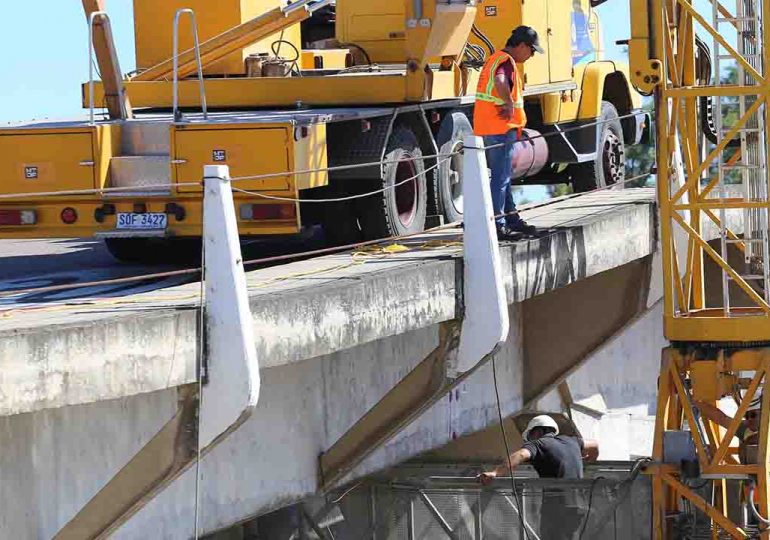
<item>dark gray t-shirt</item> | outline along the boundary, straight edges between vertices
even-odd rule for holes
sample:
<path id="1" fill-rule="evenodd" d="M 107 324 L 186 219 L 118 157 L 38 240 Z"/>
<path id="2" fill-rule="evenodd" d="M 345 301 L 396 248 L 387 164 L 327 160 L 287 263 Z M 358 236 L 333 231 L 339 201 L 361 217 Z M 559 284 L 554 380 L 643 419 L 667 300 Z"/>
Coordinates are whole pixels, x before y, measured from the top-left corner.
<path id="1" fill-rule="evenodd" d="M 523 446 L 531 455 L 529 462 L 535 469 L 541 478 L 552 478 L 579 479 L 583 478 L 583 463 L 582 459 L 583 447 L 583 438 L 561 435 L 554 436 L 550 434 L 530 442 L 526 442 Z"/>

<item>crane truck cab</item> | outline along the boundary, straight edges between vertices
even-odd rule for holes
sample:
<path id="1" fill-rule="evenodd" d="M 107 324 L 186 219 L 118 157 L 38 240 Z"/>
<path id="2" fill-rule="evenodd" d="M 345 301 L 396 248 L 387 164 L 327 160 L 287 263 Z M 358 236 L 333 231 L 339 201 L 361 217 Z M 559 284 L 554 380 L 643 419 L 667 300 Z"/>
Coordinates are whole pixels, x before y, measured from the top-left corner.
<path id="1" fill-rule="evenodd" d="M 202 223 L 202 172 L 204 164 L 228 164 L 237 191 L 235 197 L 241 235 L 250 237 L 292 235 L 307 227 L 321 225 L 331 245 L 417 233 L 430 225 L 462 219 L 462 137 L 470 131 L 476 84 L 485 58 L 521 23 L 538 30 L 546 52 L 523 68 L 528 127 L 514 173 L 516 183 L 572 183 L 578 192 L 624 182 L 624 145 L 640 142 L 645 122 L 639 95 L 629 87 L 626 68 L 602 57 L 599 20 L 589 0 L 470 0 L 461 3 L 442 0 L 297 0 L 219 1 L 215 5 L 206 0 L 134 0 L 135 70 L 123 77 L 106 19 L 96 11 L 101 1 L 84 2 L 87 18 L 93 22 L 95 57 L 103 80 L 83 83 L 83 103 L 91 120 L 28 123 L 0 130 L 0 194 L 7 196 L 0 201 L 0 238 L 101 237 L 116 258 L 127 261 L 175 260 L 177 247 L 200 238 Z M 105 105 L 104 116 L 94 114 L 94 106 Z"/>

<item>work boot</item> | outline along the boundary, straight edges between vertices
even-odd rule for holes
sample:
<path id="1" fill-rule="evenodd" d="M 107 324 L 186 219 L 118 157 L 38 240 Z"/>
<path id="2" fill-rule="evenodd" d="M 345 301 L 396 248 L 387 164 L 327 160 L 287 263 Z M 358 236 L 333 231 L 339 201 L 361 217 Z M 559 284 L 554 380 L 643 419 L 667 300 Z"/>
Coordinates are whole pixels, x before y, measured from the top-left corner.
<path id="1" fill-rule="evenodd" d="M 515 231 L 506 225 L 497 227 L 497 237 L 499 241 L 515 241 L 521 239 L 523 235 L 521 232 Z"/>
<path id="2" fill-rule="evenodd" d="M 529 224 L 525 221 L 517 214 L 509 218 L 509 222 L 507 223 L 506 228 L 511 231 L 522 235 L 529 236 L 533 236 L 537 235 L 537 228 L 534 226 Z"/>

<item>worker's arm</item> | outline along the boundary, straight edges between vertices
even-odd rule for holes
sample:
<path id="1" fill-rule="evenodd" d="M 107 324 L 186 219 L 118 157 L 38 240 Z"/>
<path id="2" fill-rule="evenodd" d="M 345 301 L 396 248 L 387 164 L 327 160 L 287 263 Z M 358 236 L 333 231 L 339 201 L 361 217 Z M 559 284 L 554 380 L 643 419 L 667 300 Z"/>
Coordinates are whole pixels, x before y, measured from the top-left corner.
<path id="1" fill-rule="evenodd" d="M 499 95 L 504 102 L 504 103 L 498 107 L 498 114 L 503 118 L 507 120 L 511 119 L 513 114 L 514 104 L 511 95 L 511 91 L 508 80 L 505 74 L 499 72 L 495 75 L 494 82 L 498 97 Z"/>
<path id="2" fill-rule="evenodd" d="M 598 441 L 594 440 L 583 440 L 583 452 L 582 456 L 584 460 L 589 461 L 597 461 L 599 454 L 599 448 Z"/>
<path id="3" fill-rule="evenodd" d="M 694 403 L 702 415 L 712 421 L 727 429 L 733 419 L 718 408 L 710 404 L 696 400 Z"/>
<path id="4" fill-rule="evenodd" d="M 506 475 L 509 471 L 509 464 L 507 461 L 491 471 L 484 472 L 478 476 L 478 479 L 482 484 L 487 485 L 495 478 L 499 475 Z M 531 454 L 529 450 L 522 448 L 511 454 L 509 458 L 511 470 L 515 470 L 521 464 L 526 462 L 531 458 Z"/>

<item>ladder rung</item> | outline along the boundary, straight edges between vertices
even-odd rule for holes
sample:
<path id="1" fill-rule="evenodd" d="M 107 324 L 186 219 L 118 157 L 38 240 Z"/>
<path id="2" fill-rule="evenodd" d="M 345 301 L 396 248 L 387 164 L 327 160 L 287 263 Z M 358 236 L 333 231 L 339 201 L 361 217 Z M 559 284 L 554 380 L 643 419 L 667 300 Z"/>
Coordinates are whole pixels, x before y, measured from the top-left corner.
<path id="1" fill-rule="evenodd" d="M 741 278 L 745 280 L 764 280 L 765 276 L 764 275 L 754 274 L 749 274 L 745 275 L 740 275 Z M 728 275 L 729 280 L 730 279 L 734 279 L 729 274 Z"/>
<path id="2" fill-rule="evenodd" d="M 759 128 L 742 128 L 738 130 L 737 131 L 738 134 L 743 133 L 759 133 L 765 131 Z M 729 132 L 731 128 L 722 128 L 722 132 L 725 133 Z"/>
<path id="3" fill-rule="evenodd" d="M 751 243 L 760 243 L 765 242 L 765 240 L 761 238 L 757 238 L 741 239 L 736 240 L 728 238 L 726 241 L 728 244 Z"/>
<path id="4" fill-rule="evenodd" d="M 744 55 L 739 55 L 741 56 L 745 59 L 750 59 L 754 58 L 758 59 L 761 58 L 761 54 L 742 54 Z M 734 60 L 737 58 L 736 57 L 730 54 L 726 54 L 728 55 L 718 55 L 719 60 Z M 743 69 L 739 67 L 738 69 Z"/>
<path id="5" fill-rule="evenodd" d="M 758 22 L 757 17 L 730 17 L 732 18 L 724 17 L 717 17 L 717 22 Z"/>
<path id="6" fill-rule="evenodd" d="M 745 165 L 733 164 L 735 165 L 720 164 L 720 165 L 723 170 L 744 169 L 748 169 L 752 170 L 761 168 L 761 166 L 757 165 Z"/>

